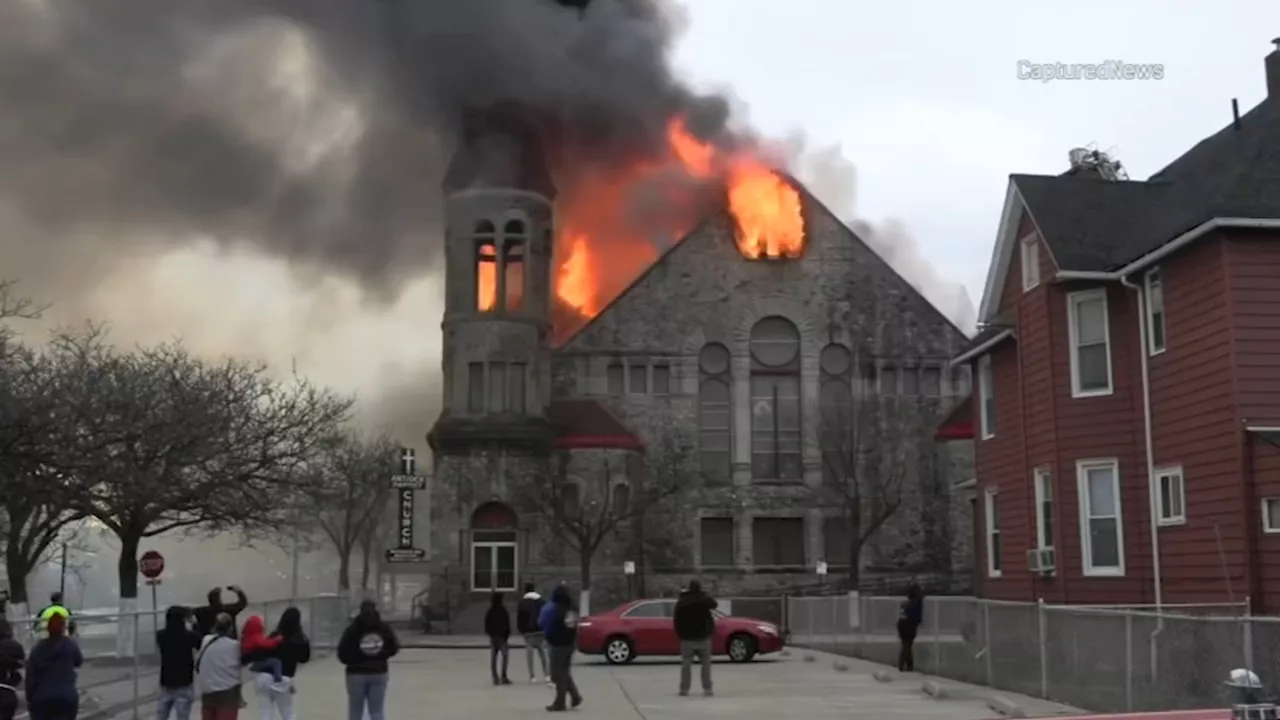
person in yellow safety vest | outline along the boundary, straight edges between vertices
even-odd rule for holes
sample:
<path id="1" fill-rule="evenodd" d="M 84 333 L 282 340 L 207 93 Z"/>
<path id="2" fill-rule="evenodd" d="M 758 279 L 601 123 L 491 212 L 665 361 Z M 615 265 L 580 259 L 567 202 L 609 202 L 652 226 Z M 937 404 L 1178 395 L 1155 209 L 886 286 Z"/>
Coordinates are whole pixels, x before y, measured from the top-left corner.
<path id="1" fill-rule="evenodd" d="M 47 635 L 48 625 L 49 619 L 54 615 L 62 615 L 67 621 L 67 635 L 74 635 L 74 624 L 71 620 L 71 612 L 66 607 L 62 605 L 63 600 L 63 596 L 61 592 L 55 592 L 51 594 L 49 605 L 42 609 L 38 616 L 38 630 L 41 635 Z"/>

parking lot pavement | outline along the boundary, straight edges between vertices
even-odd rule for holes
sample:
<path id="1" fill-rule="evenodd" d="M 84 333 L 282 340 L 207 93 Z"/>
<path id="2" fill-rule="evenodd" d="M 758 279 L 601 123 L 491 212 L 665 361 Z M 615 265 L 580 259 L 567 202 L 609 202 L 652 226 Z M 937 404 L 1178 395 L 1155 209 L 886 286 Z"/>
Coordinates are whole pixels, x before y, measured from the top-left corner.
<path id="1" fill-rule="evenodd" d="M 580 720 L 594 718 L 656 720 L 732 717 L 736 720 L 772 720 L 776 718 L 834 719 L 909 718 L 916 720 L 976 720 L 996 717 L 982 691 L 943 682 L 954 690 L 948 698 L 938 699 L 922 692 L 922 677 L 914 674 L 882 682 L 873 676 L 885 666 L 803 650 L 793 650 L 786 656 L 769 656 L 744 665 L 717 662 L 714 669 L 715 697 L 701 698 L 696 677 L 691 697 L 677 696 L 679 666 L 677 662 L 641 659 L 628 666 L 608 666 L 597 658 L 579 657 L 574 673 L 586 703 L 573 715 Z M 511 654 L 511 687 L 493 687 L 489 675 L 487 652 L 467 649 L 406 649 L 393 662 L 387 712 L 389 718 L 428 716 L 435 720 L 483 717 L 544 717 L 552 694 L 549 686 L 528 684 L 523 652 Z M 314 720 L 345 720 L 345 698 L 341 666 L 330 659 L 304 667 L 298 677 L 299 716 Z"/>

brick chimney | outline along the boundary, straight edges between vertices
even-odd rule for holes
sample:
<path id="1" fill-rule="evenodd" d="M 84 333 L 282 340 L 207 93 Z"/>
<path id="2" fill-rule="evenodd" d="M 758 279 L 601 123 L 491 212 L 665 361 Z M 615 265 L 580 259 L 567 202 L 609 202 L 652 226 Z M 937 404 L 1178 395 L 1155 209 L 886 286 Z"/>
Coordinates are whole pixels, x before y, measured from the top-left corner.
<path id="1" fill-rule="evenodd" d="M 1280 101 L 1280 38 L 1276 38 L 1273 42 L 1275 49 L 1265 57 L 1265 68 L 1267 87 L 1267 97 L 1274 100 Z"/>

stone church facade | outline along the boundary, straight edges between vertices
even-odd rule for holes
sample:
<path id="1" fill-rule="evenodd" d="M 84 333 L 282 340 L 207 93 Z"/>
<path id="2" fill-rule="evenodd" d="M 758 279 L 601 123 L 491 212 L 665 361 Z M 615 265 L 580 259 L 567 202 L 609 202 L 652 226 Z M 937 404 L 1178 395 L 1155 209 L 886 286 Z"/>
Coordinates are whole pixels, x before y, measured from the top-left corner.
<path id="1" fill-rule="evenodd" d="M 716 214 L 663 255 L 624 292 L 572 336 L 552 348 L 552 189 L 530 162 L 487 175 L 473 161 L 462 182 L 446 188 L 448 217 L 443 410 L 430 435 L 435 468 L 427 499 L 431 600 L 518 589 L 524 581 L 580 583 L 581 561 L 540 502 L 530 502 L 529 488 L 558 487 L 573 508 L 615 508 L 620 516 L 659 482 L 679 488 L 667 501 L 612 526 L 590 562 L 594 607 L 635 594 L 666 594 L 695 574 L 721 596 L 799 590 L 845 578 L 852 561 L 848 511 L 828 493 L 824 408 L 853 405 L 875 409 L 865 435 L 901 475 L 901 505 L 861 548 L 862 582 L 927 575 L 967 583 L 972 558 L 967 503 L 952 497 L 952 485 L 968 477 L 968 458 L 933 439 L 937 423 L 970 392 L 967 371 L 947 366 L 967 338 L 822 205 L 802 190 L 806 243 L 800 257 L 777 260 L 748 259 L 739 252 L 728 213 Z M 831 576 L 815 575 L 823 562 Z"/>

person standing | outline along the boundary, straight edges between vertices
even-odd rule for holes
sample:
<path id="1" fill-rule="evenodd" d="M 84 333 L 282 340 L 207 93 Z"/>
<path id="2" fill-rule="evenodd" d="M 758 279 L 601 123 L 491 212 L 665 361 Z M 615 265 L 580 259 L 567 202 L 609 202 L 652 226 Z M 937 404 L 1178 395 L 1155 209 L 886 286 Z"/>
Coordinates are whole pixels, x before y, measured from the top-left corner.
<path id="1" fill-rule="evenodd" d="M 23 682 L 22 671 L 25 665 L 26 653 L 21 643 L 14 638 L 12 626 L 4 617 L 0 615 L 0 720 L 13 720 L 18 706 L 17 693 Z"/>
<path id="2" fill-rule="evenodd" d="M 160 695 L 157 701 L 156 720 L 168 720 L 171 712 L 176 716 L 176 720 L 189 720 L 195 697 L 194 683 L 195 673 L 194 654 L 200 647 L 202 638 L 191 626 L 192 619 L 188 610 L 178 606 L 172 606 L 166 611 L 165 626 L 155 635 L 160 658 Z"/>
<path id="3" fill-rule="evenodd" d="M 362 720 L 366 706 L 371 720 L 385 720 L 385 702 L 389 678 L 388 660 L 399 652 L 400 646 L 397 637 L 381 618 L 372 600 L 364 600 L 357 615 L 346 629 L 340 639 L 337 652 L 339 661 L 346 666 L 346 686 L 348 697 L 348 720 Z"/>
<path id="4" fill-rule="evenodd" d="M 299 665 L 309 662 L 311 655 L 311 644 L 302 629 L 300 610 L 296 607 L 289 607 L 284 610 L 271 637 L 280 639 L 280 643 L 270 652 L 271 656 L 279 659 L 282 682 L 277 685 L 269 671 L 254 673 L 254 680 L 257 702 L 262 720 L 272 720 L 273 707 L 281 720 L 296 720 L 294 697 L 296 690 L 295 678 Z M 254 657 L 242 657 L 242 662 L 252 662 Z"/>
<path id="5" fill-rule="evenodd" d="M 575 651 L 578 619 L 576 609 L 571 602 L 567 588 L 562 584 L 553 591 L 550 602 L 542 610 L 539 617 L 540 625 L 549 648 L 551 677 L 555 688 L 554 701 L 545 709 L 555 712 L 567 710 L 565 701 L 567 695 L 573 708 L 582 705 L 583 699 L 572 676 L 572 659 Z"/>
<path id="6" fill-rule="evenodd" d="M 242 704 L 242 665 L 240 643 L 234 638 L 235 628 L 233 617 L 226 613 L 220 613 L 214 619 L 213 632 L 204 637 L 195 659 L 196 687 L 201 703 L 201 720 L 236 720 Z"/>
<path id="7" fill-rule="evenodd" d="M 503 594 L 495 591 L 491 596 L 491 604 L 484 618 L 484 628 L 490 642 L 490 662 L 493 685 L 508 685 L 512 684 L 508 677 L 509 655 L 509 640 L 511 633 L 511 624 L 508 610 L 503 604 Z M 499 657 L 501 661 L 501 672 L 499 672 Z"/>
<path id="8" fill-rule="evenodd" d="M 222 602 L 222 588 L 218 587 L 210 589 L 207 595 L 207 605 L 195 609 L 194 613 L 198 632 L 202 637 L 213 634 L 216 620 L 219 613 L 225 613 L 231 617 L 231 632 L 229 637 L 237 638 L 236 629 L 237 616 L 247 607 L 248 601 L 246 595 L 239 586 L 233 585 L 227 588 L 238 597 L 234 603 L 227 605 Z"/>
<path id="9" fill-rule="evenodd" d="M 66 621 L 66 635 L 74 635 L 75 626 L 71 619 L 71 612 L 63 604 L 63 593 L 55 590 L 50 597 L 50 604 L 44 607 L 38 615 L 38 631 L 41 636 L 47 635 L 47 627 L 49 619 L 54 615 L 62 615 Z"/>
<path id="10" fill-rule="evenodd" d="M 77 643 L 66 636 L 67 616 L 54 614 L 47 619 L 47 635 L 33 646 L 27 660 L 27 673 L 24 685 L 30 720 L 76 720 L 79 708 L 79 695 L 77 687 L 77 673 L 83 662 L 83 657 Z"/>
<path id="11" fill-rule="evenodd" d="M 527 582 L 524 587 L 525 593 L 518 603 L 516 619 L 517 630 L 523 637 L 531 685 L 539 682 L 535 669 L 535 655 L 539 658 L 544 683 L 551 684 L 544 638 L 538 623 L 539 615 L 546 601 L 536 591 L 533 582 Z"/>
<path id="12" fill-rule="evenodd" d="M 695 579 L 689 582 L 688 587 L 679 595 L 673 614 L 674 629 L 680 641 L 681 659 L 679 694 L 687 697 L 691 684 L 692 661 L 695 654 L 700 656 L 700 677 L 703 694 L 708 697 L 713 695 L 712 682 L 712 637 L 714 633 L 715 618 L 712 611 L 717 608 L 717 601 L 703 592 L 699 581 Z"/>
<path id="13" fill-rule="evenodd" d="M 898 660 L 898 669 L 902 672 L 914 672 L 914 660 L 913 647 L 919 627 L 922 623 L 923 617 L 923 593 L 919 585 L 913 582 L 907 590 L 906 599 L 901 603 L 897 628 L 898 635 L 900 639 L 900 650 Z"/>

